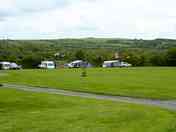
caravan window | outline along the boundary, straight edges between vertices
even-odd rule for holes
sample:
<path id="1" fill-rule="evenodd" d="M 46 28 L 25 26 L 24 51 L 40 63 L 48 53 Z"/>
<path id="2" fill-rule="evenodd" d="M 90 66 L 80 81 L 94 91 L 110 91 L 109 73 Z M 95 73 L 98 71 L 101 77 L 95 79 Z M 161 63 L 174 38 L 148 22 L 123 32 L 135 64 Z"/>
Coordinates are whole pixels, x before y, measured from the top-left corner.
<path id="1" fill-rule="evenodd" d="M 4 67 L 10 67 L 10 64 L 4 64 Z"/>
<path id="2" fill-rule="evenodd" d="M 51 63 L 48 63 L 48 66 L 53 66 L 55 64 Z"/>

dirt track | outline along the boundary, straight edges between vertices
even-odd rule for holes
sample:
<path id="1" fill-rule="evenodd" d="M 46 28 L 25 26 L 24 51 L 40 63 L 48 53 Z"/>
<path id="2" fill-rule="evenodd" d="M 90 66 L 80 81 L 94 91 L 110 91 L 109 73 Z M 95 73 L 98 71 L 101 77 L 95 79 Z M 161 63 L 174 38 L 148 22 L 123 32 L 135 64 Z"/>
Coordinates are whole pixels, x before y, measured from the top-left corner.
<path id="1" fill-rule="evenodd" d="M 97 94 L 82 92 L 75 92 L 67 90 L 63 90 L 50 88 L 46 88 L 30 86 L 23 85 L 7 84 L 3 84 L 3 87 L 0 87 L 1 88 L 15 89 L 19 90 L 35 92 L 44 93 L 55 94 L 69 96 L 76 96 L 85 98 L 89 98 L 101 100 L 106 100 L 117 101 L 130 103 L 139 104 L 149 105 L 158 106 L 164 108 L 166 108 L 172 110 L 176 110 L 176 100 L 171 100 L 167 101 L 161 100 L 145 99 L 141 98 L 127 97 L 119 96 L 105 95 Z"/>

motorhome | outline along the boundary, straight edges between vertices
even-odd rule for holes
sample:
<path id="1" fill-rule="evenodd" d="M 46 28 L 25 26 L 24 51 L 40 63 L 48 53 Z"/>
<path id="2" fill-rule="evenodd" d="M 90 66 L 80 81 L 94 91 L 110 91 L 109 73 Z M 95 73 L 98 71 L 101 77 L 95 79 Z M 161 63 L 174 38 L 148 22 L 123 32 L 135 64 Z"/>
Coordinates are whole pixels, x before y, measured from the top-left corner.
<path id="1" fill-rule="evenodd" d="M 42 61 L 40 65 L 38 65 L 39 68 L 44 69 L 55 69 L 56 67 L 54 62 L 52 61 Z"/>
<path id="2" fill-rule="evenodd" d="M 3 70 L 9 70 L 10 68 L 10 64 L 12 63 L 8 62 L 0 62 L 0 69 Z"/>
<path id="3" fill-rule="evenodd" d="M 103 65 L 101 66 L 105 68 L 112 67 L 128 67 L 132 66 L 132 65 L 126 62 L 121 61 L 117 60 L 114 60 L 110 61 L 104 61 Z"/>

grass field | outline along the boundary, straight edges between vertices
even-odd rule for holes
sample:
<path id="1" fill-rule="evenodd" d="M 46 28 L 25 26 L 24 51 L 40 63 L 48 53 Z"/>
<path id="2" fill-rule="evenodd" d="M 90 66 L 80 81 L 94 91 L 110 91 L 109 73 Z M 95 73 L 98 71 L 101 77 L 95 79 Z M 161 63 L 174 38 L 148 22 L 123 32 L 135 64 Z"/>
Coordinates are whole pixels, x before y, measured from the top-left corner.
<path id="1" fill-rule="evenodd" d="M 64 132 L 99 132 L 97 131 L 106 132 L 157 132 L 176 132 L 176 112 L 170 112 L 166 110 L 148 106 L 136 105 L 106 101 L 98 101 L 90 99 L 83 99 L 76 97 L 70 97 L 37 93 L 25 92 L 13 90 L 0 89 L 0 132 Z"/>
<path id="2" fill-rule="evenodd" d="M 169 67 L 164 68 L 158 67 L 149 67 L 147 68 L 126 68 L 104 69 L 100 68 L 90 69 L 87 70 L 88 76 L 84 78 L 80 76 L 81 74 L 81 69 L 68 69 L 46 70 L 32 70 L 10 71 L 0 71 L 0 83 L 5 83 L 25 84 L 29 85 L 49 87 L 65 89 L 80 91 L 85 91 L 98 93 L 102 93 L 116 95 L 130 96 L 137 97 L 153 98 L 164 99 L 176 99 L 176 68 L 167 68 Z"/>

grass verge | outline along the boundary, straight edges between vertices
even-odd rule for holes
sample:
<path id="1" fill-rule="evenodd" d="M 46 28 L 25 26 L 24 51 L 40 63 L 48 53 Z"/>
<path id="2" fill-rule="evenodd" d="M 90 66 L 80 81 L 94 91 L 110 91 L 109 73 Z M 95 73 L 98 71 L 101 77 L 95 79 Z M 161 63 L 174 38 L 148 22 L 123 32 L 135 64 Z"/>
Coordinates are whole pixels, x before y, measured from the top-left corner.
<path id="1" fill-rule="evenodd" d="M 176 132 L 176 125 L 175 121 L 176 117 L 176 113 L 154 107 L 140 105 L 136 105 L 124 103 L 120 103 L 108 101 L 98 101 L 91 99 L 82 99 L 78 97 L 71 97 L 54 95 L 34 93 L 5 89 L 0 89 L 0 131 L 3 132 L 57 132 L 55 131 L 66 132 L 70 131 L 73 132 L 99 132 L 97 131 L 106 132 L 145 132 Z"/>

